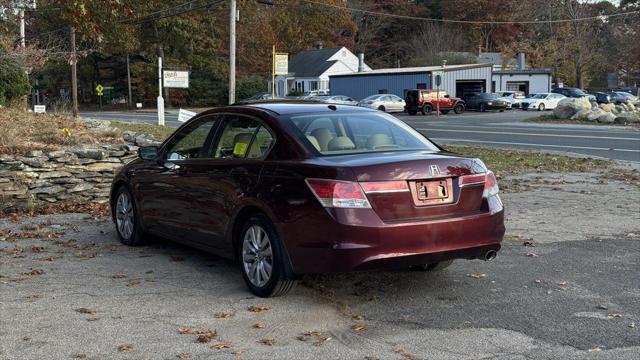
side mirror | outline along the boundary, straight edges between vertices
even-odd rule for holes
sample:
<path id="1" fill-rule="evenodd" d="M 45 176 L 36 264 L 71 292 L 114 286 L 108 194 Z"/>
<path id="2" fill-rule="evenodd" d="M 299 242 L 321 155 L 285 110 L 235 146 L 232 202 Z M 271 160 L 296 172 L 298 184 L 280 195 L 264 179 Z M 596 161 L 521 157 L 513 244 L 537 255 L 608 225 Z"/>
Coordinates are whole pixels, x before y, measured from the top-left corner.
<path id="1" fill-rule="evenodd" d="M 154 160 L 157 158 L 158 154 L 158 150 L 159 150 L 157 146 L 146 146 L 142 147 L 138 147 L 138 154 L 141 159 L 146 160 Z"/>
<path id="2" fill-rule="evenodd" d="M 448 95 L 443 96 L 446 98 L 450 98 L 450 95 L 446 94 Z"/>

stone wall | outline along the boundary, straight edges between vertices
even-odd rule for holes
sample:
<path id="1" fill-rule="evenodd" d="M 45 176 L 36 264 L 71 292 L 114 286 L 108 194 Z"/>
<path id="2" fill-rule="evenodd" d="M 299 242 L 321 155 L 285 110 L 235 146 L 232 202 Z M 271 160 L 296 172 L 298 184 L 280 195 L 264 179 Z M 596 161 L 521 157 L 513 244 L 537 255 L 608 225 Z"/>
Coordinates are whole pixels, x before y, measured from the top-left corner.
<path id="1" fill-rule="evenodd" d="M 122 144 L 100 145 L 71 148 L 48 152 L 38 151 L 32 151 L 25 156 L 0 154 L 0 211 L 18 207 L 32 207 L 38 202 L 45 202 L 54 203 L 62 201 L 83 202 L 91 201 L 100 203 L 108 201 L 111 182 L 116 171 L 124 164 L 137 157 L 137 146 Z"/>

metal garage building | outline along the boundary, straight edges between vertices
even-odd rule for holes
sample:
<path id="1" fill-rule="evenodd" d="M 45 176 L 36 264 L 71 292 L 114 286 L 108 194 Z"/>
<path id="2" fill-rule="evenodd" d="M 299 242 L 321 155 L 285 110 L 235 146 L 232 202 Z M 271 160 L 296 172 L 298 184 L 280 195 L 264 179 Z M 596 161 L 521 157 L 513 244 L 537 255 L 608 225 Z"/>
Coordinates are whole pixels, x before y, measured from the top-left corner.
<path id="1" fill-rule="evenodd" d="M 453 96 L 462 97 L 470 93 L 487 92 L 491 90 L 492 64 L 467 64 L 462 65 L 398 68 L 380 69 L 362 72 L 334 75 L 330 76 L 330 90 L 332 95 L 345 95 L 359 100 L 371 95 L 388 93 L 403 97 L 406 90 L 435 88 L 432 78 L 432 72 L 444 71 L 440 88 L 446 91 Z"/>
<path id="2" fill-rule="evenodd" d="M 493 72 L 492 87 L 493 92 L 514 91 L 522 91 L 527 95 L 531 93 L 545 93 L 551 91 L 551 69 L 515 69 L 511 70 L 501 70 Z"/>

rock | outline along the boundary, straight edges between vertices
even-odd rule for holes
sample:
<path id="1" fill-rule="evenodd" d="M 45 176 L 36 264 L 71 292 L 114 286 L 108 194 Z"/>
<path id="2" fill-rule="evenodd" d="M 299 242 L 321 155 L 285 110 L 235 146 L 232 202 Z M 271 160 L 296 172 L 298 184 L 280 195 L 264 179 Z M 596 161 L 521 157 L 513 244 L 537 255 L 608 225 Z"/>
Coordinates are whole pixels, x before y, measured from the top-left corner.
<path id="1" fill-rule="evenodd" d="M 597 119 L 601 116 L 605 114 L 607 114 L 607 112 L 599 108 L 592 110 L 588 115 L 587 113 L 586 119 L 589 121 L 597 121 Z"/>
<path id="2" fill-rule="evenodd" d="M 637 108 L 634 104 L 630 103 L 628 103 L 627 106 L 630 112 L 631 111 L 636 111 L 637 109 Z"/>
<path id="3" fill-rule="evenodd" d="M 94 129 L 100 131 L 110 130 L 112 128 L 111 126 L 111 122 L 107 120 L 85 120 L 84 123 L 86 127 L 90 129 Z"/>
<path id="4" fill-rule="evenodd" d="M 592 110 L 600 108 L 598 107 L 598 103 L 594 101 L 592 101 L 591 103 L 590 101 L 591 107 Z"/>
<path id="5" fill-rule="evenodd" d="M 19 160 L 21 161 L 25 164 L 31 167 L 39 168 L 43 168 L 48 160 L 48 157 L 44 156 L 40 156 L 38 157 L 20 157 Z"/>
<path id="6" fill-rule="evenodd" d="M 157 141 L 153 138 L 153 137 L 147 134 L 141 134 L 135 137 L 135 144 L 140 147 L 145 146 L 157 145 L 161 143 Z"/>
<path id="7" fill-rule="evenodd" d="M 567 98 L 560 100 L 557 107 L 553 111 L 554 116 L 561 119 L 568 119 L 581 110 L 591 110 L 591 104 L 587 97 L 582 98 Z"/>
<path id="8" fill-rule="evenodd" d="M 39 178 L 41 179 L 58 178 L 66 177 L 70 177 L 73 175 L 69 172 L 65 171 L 51 171 L 49 172 L 44 172 L 39 174 Z"/>
<path id="9" fill-rule="evenodd" d="M 98 160 L 101 160 L 107 157 L 107 152 L 102 149 L 90 148 L 82 148 L 74 150 L 75 155 L 79 158 Z"/>
<path id="10" fill-rule="evenodd" d="M 589 113 L 590 115 L 591 111 L 592 110 L 581 109 L 583 110 L 580 110 L 572 116 L 571 117 L 572 120 L 582 120 L 587 119 Z"/>
<path id="11" fill-rule="evenodd" d="M 599 107 L 601 109 L 604 111 L 608 112 L 612 112 L 614 110 L 615 106 L 614 104 L 609 103 L 607 104 L 600 104 Z"/>
<path id="12" fill-rule="evenodd" d="M 613 113 L 608 112 L 604 114 L 599 116 L 597 119 L 598 122 L 605 123 L 612 123 L 615 121 L 616 117 Z"/>
<path id="13" fill-rule="evenodd" d="M 51 159 L 54 159 L 65 156 L 65 154 L 68 154 L 68 152 L 61 150 L 57 151 L 52 151 L 48 153 L 48 157 Z"/>
<path id="14" fill-rule="evenodd" d="M 632 112 L 622 112 L 616 116 L 614 121 L 617 123 L 625 124 L 626 123 L 635 123 L 640 122 L 640 117 L 634 113 Z"/>
<path id="15" fill-rule="evenodd" d="M 71 193 L 82 192 L 93 189 L 95 187 L 94 186 L 88 183 L 82 183 L 75 185 L 75 186 L 67 191 Z"/>
<path id="16" fill-rule="evenodd" d="M 124 141 L 132 143 L 134 143 L 136 138 L 137 133 L 132 131 L 124 131 L 122 135 Z"/>
<path id="17" fill-rule="evenodd" d="M 613 113 L 620 113 L 625 111 L 624 107 L 621 105 L 615 105 Z"/>
<path id="18" fill-rule="evenodd" d="M 54 185 L 54 186 L 45 187 L 35 188 L 31 190 L 31 193 L 38 194 L 45 194 L 50 195 L 58 193 L 63 191 L 66 189 L 63 187 L 58 185 Z"/>
<path id="19" fill-rule="evenodd" d="M 90 171 L 104 172 L 105 171 L 113 171 L 120 168 L 123 165 L 120 163 L 93 163 L 95 164 L 90 164 L 85 167 Z"/>
<path id="20" fill-rule="evenodd" d="M 30 150 L 28 154 L 29 157 L 41 157 L 43 154 L 44 153 L 40 150 Z"/>
<path id="21" fill-rule="evenodd" d="M 117 150 L 113 151 L 110 151 L 109 154 L 110 157 L 118 157 L 118 158 L 123 156 L 126 155 L 126 151 L 122 150 Z"/>

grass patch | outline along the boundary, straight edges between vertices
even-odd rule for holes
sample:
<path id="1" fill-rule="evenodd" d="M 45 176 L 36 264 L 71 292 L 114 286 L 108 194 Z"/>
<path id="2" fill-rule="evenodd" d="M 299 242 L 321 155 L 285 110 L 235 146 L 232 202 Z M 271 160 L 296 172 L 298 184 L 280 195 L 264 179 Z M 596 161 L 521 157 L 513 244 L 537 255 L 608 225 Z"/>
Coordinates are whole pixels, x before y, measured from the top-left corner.
<path id="1" fill-rule="evenodd" d="M 96 131 L 88 129 L 82 122 L 71 117 L 52 114 L 37 114 L 9 108 L 0 108 L 0 153 L 23 154 L 31 150 L 56 150 L 61 147 L 85 144 L 97 144 L 118 143 L 122 142 L 121 135 L 118 131 Z"/>
<path id="2" fill-rule="evenodd" d="M 484 147 L 462 146 L 444 146 L 447 150 L 469 156 L 480 158 L 486 165 L 490 169 L 497 175 L 502 176 L 536 172 L 591 172 L 597 170 L 611 170 L 614 166 L 614 162 L 606 160 L 598 160 L 586 158 L 580 158 L 526 151 L 509 150 L 488 148 Z"/>
<path id="3" fill-rule="evenodd" d="M 150 124 L 142 123 L 133 123 L 125 122 L 111 121 L 111 126 L 121 131 L 130 131 L 144 133 L 152 135 L 156 140 L 161 141 L 165 139 L 176 130 L 175 128 Z"/>

